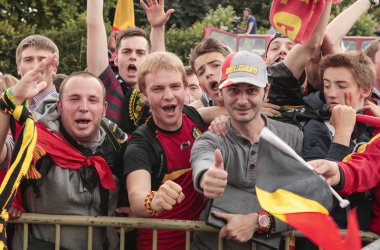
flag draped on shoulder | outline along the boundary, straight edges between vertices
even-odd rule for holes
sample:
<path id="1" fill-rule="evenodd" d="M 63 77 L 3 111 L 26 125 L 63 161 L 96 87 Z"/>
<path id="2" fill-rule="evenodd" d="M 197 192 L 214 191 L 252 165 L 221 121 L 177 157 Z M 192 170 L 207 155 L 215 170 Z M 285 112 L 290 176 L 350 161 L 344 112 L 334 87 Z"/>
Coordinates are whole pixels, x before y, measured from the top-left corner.
<path id="1" fill-rule="evenodd" d="M 113 26 L 113 31 L 120 31 L 125 29 L 129 27 L 134 27 L 135 25 L 134 9 L 133 0 L 118 0 L 115 12 Z"/>
<path id="2" fill-rule="evenodd" d="M 8 212 L 11 206 L 17 190 L 21 181 L 25 176 L 31 179 L 37 179 L 41 176 L 39 174 L 31 164 L 37 139 L 35 123 L 31 113 L 27 107 L 27 103 L 16 106 L 13 98 L 11 89 L 7 89 L 2 95 L 0 99 L 0 111 L 11 115 L 22 126 L 15 144 L 12 154 L 8 170 L 0 187 L 0 204 L 1 208 L 0 221 L 0 249 L 6 249 L 6 241 L 7 237 L 6 232 L 7 223 L 9 218 Z"/>
<path id="3" fill-rule="evenodd" d="M 258 176 L 256 184 L 256 190 L 259 202 L 262 208 L 266 210 L 274 216 L 290 225 L 301 232 L 315 244 L 325 250 L 352 250 L 361 249 L 361 242 L 355 214 L 350 217 L 349 233 L 344 241 L 340 234 L 338 227 L 329 214 L 329 211 L 332 207 L 332 195 L 326 182 L 316 175 L 312 170 L 308 168 L 298 159 L 284 152 L 281 148 L 283 142 L 268 129 L 264 128 L 261 134 L 261 139 L 258 154 Z M 279 139 L 282 143 L 277 143 Z M 297 154 L 293 150 L 292 154 Z"/>
<path id="4" fill-rule="evenodd" d="M 302 43 L 306 42 L 314 30 L 322 14 L 325 4 L 327 0 L 273 0 L 272 5 L 270 11 L 270 21 L 273 27 L 277 30 L 285 35 L 290 39 L 298 43 Z M 337 3 L 341 1 L 338 0 L 333 0 L 333 3 Z"/>

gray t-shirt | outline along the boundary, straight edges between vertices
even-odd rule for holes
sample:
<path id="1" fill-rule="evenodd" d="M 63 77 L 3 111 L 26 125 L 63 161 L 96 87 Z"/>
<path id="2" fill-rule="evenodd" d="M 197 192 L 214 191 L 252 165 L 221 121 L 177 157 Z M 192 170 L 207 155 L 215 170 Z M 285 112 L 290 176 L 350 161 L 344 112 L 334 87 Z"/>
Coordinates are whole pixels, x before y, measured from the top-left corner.
<path id="1" fill-rule="evenodd" d="M 248 192 L 254 192 L 257 175 L 257 167 L 256 169 L 257 160 L 258 142 L 253 143 L 246 138 L 241 136 L 232 128 L 230 120 L 227 121 L 227 136 L 219 136 L 209 132 L 204 133 L 202 136 L 198 137 L 192 149 L 191 156 L 191 160 L 193 172 L 193 180 L 195 188 L 198 192 L 203 192 L 199 186 L 201 175 L 214 163 L 214 152 L 216 148 L 220 149 L 223 157 L 225 170 L 228 172 L 228 184 L 245 190 Z M 300 155 L 302 148 L 302 135 L 300 130 L 295 126 L 270 119 L 265 118 L 268 128 L 288 144 Z M 195 233 L 193 242 L 192 249 L 216 249 L 218 238 L 216 234 L 206 233 Z M 224 240 L 224 249 L 251 249 L 251 242 L 241 244 L 228 240 Z M 286 224 L 276 219 L 276 232 L 281 232 L 290 229 Z M 208 212 L 205 208 L 200 215 L 200 220 L 205 220 Z M 266 249 L 258 245 L 259 249 Z"/>

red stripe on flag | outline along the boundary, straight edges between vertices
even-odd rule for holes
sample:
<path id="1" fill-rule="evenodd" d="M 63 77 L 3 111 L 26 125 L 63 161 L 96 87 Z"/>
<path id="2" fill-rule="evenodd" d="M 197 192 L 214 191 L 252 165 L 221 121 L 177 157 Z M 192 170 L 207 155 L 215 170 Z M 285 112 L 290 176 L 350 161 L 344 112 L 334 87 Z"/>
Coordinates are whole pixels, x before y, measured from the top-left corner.
<path id="1" fill-rule="evenodd" d="M 312 213 L 300 213 L 286 214 L 285 217 L 288 224 L 300 231 L 308 238 L 319 247 L 325 250 L 348 250 L 361 249 L 360 234 L 359 238 L 352 235 L 350 235 L 354 237 L 348 237 L 349 241 L 352 245 L 348 247 L 343 243 L 343 239 L 336 224 L 333 220 L 331 216 L 325 214 L 317 213 Z M 353 248 L 353 246 L 357 246 L 360 245 L 360 248 Z M 356 220 L 355 216 L 352 220 Z M 318 225 L 314 227 L 312 225 Z M 323 231 L 320 230 L 322 227 Z"/>

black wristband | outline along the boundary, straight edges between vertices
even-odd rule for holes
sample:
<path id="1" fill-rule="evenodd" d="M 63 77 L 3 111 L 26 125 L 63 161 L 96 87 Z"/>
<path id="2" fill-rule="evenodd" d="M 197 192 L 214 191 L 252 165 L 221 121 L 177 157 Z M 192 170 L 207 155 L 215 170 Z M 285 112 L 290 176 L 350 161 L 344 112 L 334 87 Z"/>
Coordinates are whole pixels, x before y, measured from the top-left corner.
<path id="1" fill-rule="evenodd" d="M 337 185 L 333 186 L 334 189 L 338 191 L 342 189 L 343 189 L 343 188 L 345 184 L 345 176 L 343 171 L 339 166 L 340 179 L 339 183 Z"/>

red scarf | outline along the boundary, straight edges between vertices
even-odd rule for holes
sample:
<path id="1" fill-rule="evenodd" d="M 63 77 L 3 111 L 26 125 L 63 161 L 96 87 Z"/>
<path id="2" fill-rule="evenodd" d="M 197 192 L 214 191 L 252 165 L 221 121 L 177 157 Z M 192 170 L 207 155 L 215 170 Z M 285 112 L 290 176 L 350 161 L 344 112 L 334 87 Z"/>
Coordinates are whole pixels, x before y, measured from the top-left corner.
<path id="1" fill-rule="evenodd" d="M 312 0 L 305 1 L 297 0 L 273 0 L 270 12 L 270 21 L 273 27 L 285 35 L 290 39 L 298 43 L 302 43 L 306 42 L 314 30 L 319 20 L 324 8 L 326 0 L 318 0 L 320 1 Z M 332 2 L 338 2 L 340 1 L 334 0 Z"/>
<path id="2" fill-rule="evenodd" d="M 97 171 L 100 178 L 101 185 L 106 189 L 112 189 L 116 188 L 112 173 L 107 163 L 102 157 L 98 156 L 93 156 L 87 157 L 82 154 L 76 149 L 72 146 L 59 134 L 55 132 L 50 131 L 43 125 L 38 123 L 36 124 L 37 130 L 37 147 L 48 153 L 54 163 L 58 166 L 62 168 L 75 170 L 80 168 L 86 165 L 95 167 Z"/>

